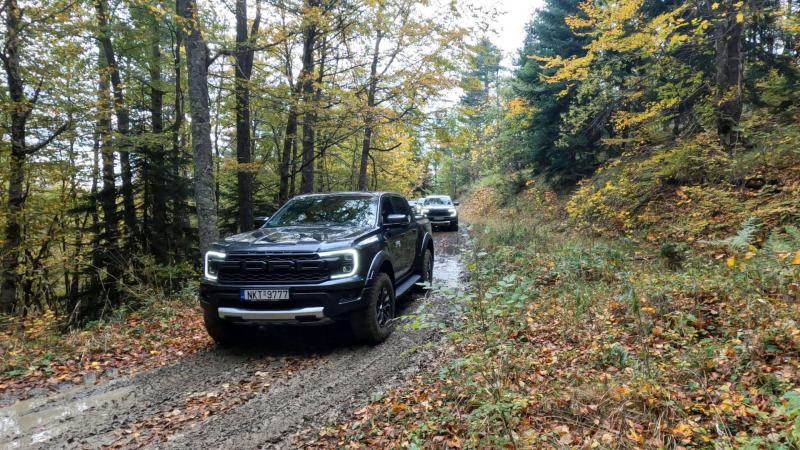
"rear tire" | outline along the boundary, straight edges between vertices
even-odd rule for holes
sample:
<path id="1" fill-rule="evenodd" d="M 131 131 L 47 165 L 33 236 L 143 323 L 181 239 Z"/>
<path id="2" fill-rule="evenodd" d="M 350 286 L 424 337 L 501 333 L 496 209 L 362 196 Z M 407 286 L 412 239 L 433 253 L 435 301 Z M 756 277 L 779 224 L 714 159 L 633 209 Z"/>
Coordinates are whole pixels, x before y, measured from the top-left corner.
<path id="1" fill-rule="evenodd" d="M 394 327 L 395 296 L 392 281 L 386 273 L 381 272 L 377 276 L 372 286 L 366 294 L 367 300 L 367 308 L 352 312 L 351 319 L 352 332 L 361 340 L 374 344 L 382 343 L 391 333 Z"/>
<path id="2" fill-rule="evenodd" d="M 209 309 L 203 308 L 204 312 L 204 321 L 205 327 L 209 335 L 215 342 L 219 346 L 225 347 L 234 345 L 238 343 L 241 331 L 236 325 L 228 321 L 219 318 L 216 308 Z"/>

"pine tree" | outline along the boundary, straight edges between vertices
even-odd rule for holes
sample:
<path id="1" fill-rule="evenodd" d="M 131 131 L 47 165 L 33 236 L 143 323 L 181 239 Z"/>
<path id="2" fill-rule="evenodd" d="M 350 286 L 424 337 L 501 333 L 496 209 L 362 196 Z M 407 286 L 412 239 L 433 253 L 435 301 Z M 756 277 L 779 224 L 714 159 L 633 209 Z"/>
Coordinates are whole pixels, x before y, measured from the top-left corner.
<path id="1" fill-rule="evenodd" d="M 542 75 L 552 75 L 556 70 L 545 68 L 543 63 L 531 56 L 568 58 L 582 54 L 588 41 L 586 37 L 577 36 L 566 23 L 566 17 L 581 15 L 581 11 L 578 7 L 579 2 L 568 0 L 548 0 L 544 8 L 536 13 L 534 18 L 527 27 L 527 34 L 517 64 L 514 86 L 515 94 L 526 100 L 534 112 L 527 131 L 525 145 L 529 150 L 529 159 L 525 164 L 532 164 L 538 173 L 543 173 L 558 183 L 572 183 L 592 169 L 578 164 L 578 154 L 591 154 L 594 149 L 594 143 L 582 136 L 578 136 L 565 147 L 559 147 L 558 143 L 561 132 L 562 115 L 566 113 L 575 98 L 574 92 L 561 95 L 567 86 L 565 82 L 555 83 L 546 83 L 541 80 Z"/>

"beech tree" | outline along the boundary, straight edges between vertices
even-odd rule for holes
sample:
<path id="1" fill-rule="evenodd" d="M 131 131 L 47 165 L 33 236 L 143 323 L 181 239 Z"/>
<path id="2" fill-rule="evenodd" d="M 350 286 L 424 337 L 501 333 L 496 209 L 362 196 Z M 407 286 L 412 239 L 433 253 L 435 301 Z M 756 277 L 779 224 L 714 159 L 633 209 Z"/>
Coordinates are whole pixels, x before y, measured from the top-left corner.
<path id="1" fill-rule="evenodd" d="M 235 70 L 236 126 L 236 147 L 238 171 L 239 230 L 244 231 L 252 229 L 254 223 L 253 206 L 253 179 L 251 139 L 250 80 L 252 75 L 255 46 L 255 40 L 258 34 L 261 18 L 261 5 L 260 0 L 256 0 L 256 15 L 248 30 L 247 7 L 247 0 L 236 0 L 236 35 Z"/>
<path id="2" fill-rule="evenodd" d="M 363 130 L 359 159 L 358 190 L 368 190 L 367 175 L 373 152 L 392 151 L 393 145 L 376 145 L 375 134 L 381 126 L 414 119 L 414 114 L 432 97 L 453 84 L 454 79 L 447 63 L 447 53 L 464 50 L 459 46 L 466 30 L 455 23 L 456 17 L 447 22 L 445 14 L 423 17 L 415 12 L 425 3 L 417 0 L 384 0 L 370 4 L 366 12 L 367 18 L 361 31 L 368 40 L 365 66 L 370 67 L 358 92 L 363 104 Z"/>
<path id="3" fill-rule="evenodd" d="M 121 192 L 123 199 L 123 217 L 129 248 L 133 249 L 137 224 L 137 219 L 134 202 L 133 183 L 133 176 L 130 157 L 131 138 L 130 133 L 130 114 L 125 102 L 122 78 L 109 30 L 109 20 L 106 9 L 105 0 L 95 0 L 95 6 L 98 24 L 98 38 L 111 82 L 118 135 L 114 141 L 119 154 L 120 169 L 122 181 Z"/>
<path id="4" fill-rule="evenodd" d="M 179 16 L 184 19 L 180 25 L 184 27 L 189 101 L 191 117 L 192 161 L 194 176 L 195 205 L 197 213 L 199 244 L 200 253 L 205 252 L 219 236 L 215 200 L 214 172 L 212 161 L 210 130 L 210 113 L 208 101 L 208 78 L 209 50 L 203 38 L 197 6 L 195 0 L 178 0 L 176 5 Z"/>
<path id="5" fill-rule="evenodd" d="M 55 130 L 35 143 L 28 143 L 29 130 L 28 125 L 42 95 L 44 79 L 36 81 L 31 86 L 24 73 L 21 59 L 24 51 L 23 47 L 29 28 L 24 20 L 23 10 L 16 0 L 5 0 L 2 10 L 5 24 L 2 49 L 0 56 L 6 76 L 6 86 L 8 99 L 5 103 L 10 137 L 10 148 L 8 186 L 6 192 L 4 239 L 0 251 L 2 258 L 2 269 L 0 273 L 0 312 L 12 312 L 17 305 L 17 291 L 21 283 L 20 272 L 20 254 L 23 240 L 21 216 L 27 195 L 24 185 L 26 164 L 27 159 L 43 149 L 70 128 L 69 119 L 61 118 L 62 122 Z M 27 17 L 32 24 L 40 25 L 47 19 Z"/>

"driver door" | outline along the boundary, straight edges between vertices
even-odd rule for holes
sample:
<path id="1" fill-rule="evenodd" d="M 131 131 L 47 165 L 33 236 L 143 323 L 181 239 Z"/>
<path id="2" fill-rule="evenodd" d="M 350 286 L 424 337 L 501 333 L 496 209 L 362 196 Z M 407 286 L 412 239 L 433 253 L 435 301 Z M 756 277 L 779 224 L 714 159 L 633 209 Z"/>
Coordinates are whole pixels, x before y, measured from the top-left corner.
<path id="1" fill-rule="evenodd" d="M 407 202 L 404 198 L 396 196 L 391 196 L 392 208 L 395 214 L 405 214 L 409 219 L 408 223 L 396 226 L 396 231 L 401 242 L 399 247 L 401 251 L 397 263 L 400 267 L 395 270 L 398 272 L 398 277 L 404 276 L 413 268 L 416 252 L 417 230 L 413 214 Z"/>
<path id="2" fill-rule="evenodd" d="M 403 253 L 402 228 L 397 226 L 385 226 L 384 224 L 383 229 L 384 236 L 386 243 L 386 250 L 390 257 L 396 274 L 396 278 L 400 278 L 403 273 L 403 266 L 402 257 Z M 387 216 L 391 214 L 401 213 L 394 209 L 394 202 L 391 201 L 391 197 L 387 195 L 381 198 L 381 223 L 385 224 Z"/>

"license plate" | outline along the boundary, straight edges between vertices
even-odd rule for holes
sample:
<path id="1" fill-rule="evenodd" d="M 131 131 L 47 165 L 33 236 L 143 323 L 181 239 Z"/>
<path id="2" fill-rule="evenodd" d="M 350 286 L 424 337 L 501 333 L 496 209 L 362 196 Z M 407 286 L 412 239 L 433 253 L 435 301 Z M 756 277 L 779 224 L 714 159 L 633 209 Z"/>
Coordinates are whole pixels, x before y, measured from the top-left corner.
<path id="1" fill-rule="evenodd" d="M 447 220 L 447 217 L 442 216 L 441 216 L 434 217 L 434 220 L 437 221 L 442 221 Z"/>
<path id="2" fill-rule="evenodd" d="M 246 290 L 241 290 L 240 296 L 241 300 L 250 301 L 257 301 L 264 300 L 268 301 L 287 300 L 289 299 L 289 289 L 248 289 Z"/>

